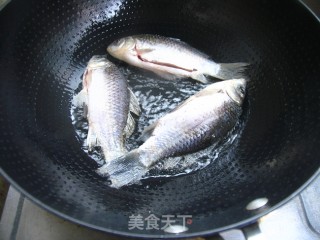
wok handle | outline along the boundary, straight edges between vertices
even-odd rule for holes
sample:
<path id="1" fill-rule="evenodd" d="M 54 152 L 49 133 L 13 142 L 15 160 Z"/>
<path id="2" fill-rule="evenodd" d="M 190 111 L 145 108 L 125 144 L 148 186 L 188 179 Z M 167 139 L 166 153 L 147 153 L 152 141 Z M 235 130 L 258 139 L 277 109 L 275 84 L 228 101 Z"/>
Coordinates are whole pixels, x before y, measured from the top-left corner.
<path id="1" fill-rule="evenodd" d="M 216 239 L 229 240 L 233 239 L 242 240 L 266 240 L 266 238 L 262 232 L 261 231 L 259 226 L 259 222 L 256 222 L 241 229 L 237 229 L 229 230 L 225 232 L 220 233 L 219 236 L 221 238 L 215 238 L 217 237 L 211 238 L 205 238 L 208 240 L 218 240 Z"/>
<path id="2" fill-rule="evenodd" d="M 258 222 L 257 222 L 243 228 L 242 227 L 242 231 L 244 235 L 246 240 L 266 240 L 265 236 L 263 234 L 260 229 L 259 224 Z"/>

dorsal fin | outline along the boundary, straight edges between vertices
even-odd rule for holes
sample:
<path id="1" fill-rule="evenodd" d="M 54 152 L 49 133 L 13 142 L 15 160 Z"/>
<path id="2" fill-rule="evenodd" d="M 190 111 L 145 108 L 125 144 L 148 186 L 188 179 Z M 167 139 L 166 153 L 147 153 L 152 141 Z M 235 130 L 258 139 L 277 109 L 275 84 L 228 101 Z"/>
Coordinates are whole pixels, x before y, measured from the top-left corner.
<path id="1" fill-rule="evenodd" d="M 152 136 L 154 130 L 158 123 L 158 121 L 157 121 L 153 123 L 144 129 L 141 135 L 138 140 L 145 142 L 146 140 Z"/>

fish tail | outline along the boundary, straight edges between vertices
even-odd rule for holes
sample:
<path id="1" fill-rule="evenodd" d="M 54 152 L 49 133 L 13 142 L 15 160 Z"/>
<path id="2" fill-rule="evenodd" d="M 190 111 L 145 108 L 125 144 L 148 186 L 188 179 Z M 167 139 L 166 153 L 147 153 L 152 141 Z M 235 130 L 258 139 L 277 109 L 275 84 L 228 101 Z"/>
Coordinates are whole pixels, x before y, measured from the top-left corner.
<path id="1" fill-rule="evenodd" d="M 214 76 L 215 77 L 224 80 L 230 79 L 234 79 L 245 78 L 245 76 L 244 72 L 249 63 L 246 63 L 240 62 L 238 63 L 221 63 L 219 64 L 220 68 L 219 69 Z"/>
<path id="2" fill-rule="evenodd" d="M 122 186 L 129 185 L 136 183 L 139 183 L 140 179 L 147 173 L 148 169 L 140 160 L 140 154 L 138 150 L 133 150 L 126 155 L 119 158 L 115 159 L 109 163 L 106 164 L 97 170 L 97 173 L 102 176 L 108 176 L 111 181 L 111 186 L 117 188 L 121 188 Z"/>

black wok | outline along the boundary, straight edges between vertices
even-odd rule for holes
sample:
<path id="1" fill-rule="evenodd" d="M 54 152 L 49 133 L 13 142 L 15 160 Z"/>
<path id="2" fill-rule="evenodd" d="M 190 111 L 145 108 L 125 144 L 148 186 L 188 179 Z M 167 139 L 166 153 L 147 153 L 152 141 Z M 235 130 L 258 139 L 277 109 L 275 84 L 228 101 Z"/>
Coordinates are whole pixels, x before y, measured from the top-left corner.
<path id="1" fill-rule="evenodd" d="M 117 1 L 97 0 L 36 0 L 32 1 L 14 0 L 0 12 L 0 79 L 0 153 L 1 173 L 19 190 L 29 198 L 44 208 L 64 218 L 95 229 L 129 236 L 152 237 L 182 237 L 209 234 L 250 224 L 291 198 L 301 190 L 319 173 L 320 149 L 320 24 L 314 15 L 299 1 L 262 1 L 150 0 Z M 200 171 L 178 177 L 143 180 L 142 185 L 135 185 L 118 190 L 109 187 L 106 180 L 94 173 L 98 165 L 82 149 L 71 122 L 70 109 L 72 95 L 77 87 L 86 64 L 92 55 L 105 53 L 107 45 L 117 38 L 138 33 L 150 33 L 179 38 L 208 54 L 217 62 L 251 62 L 246 74 L 250 80 L 244 105 L 243 130 L 231 150 L 219 156 L 217 160 Z M 158 217 L 165 215 L 192 215 L 192 222 L 188 222 L 186 232 L 177 235 L 158 230 L 128 229 L 129 215 L 148 217 L 151 213 Z M 261 209 L 248 211 L 247 204 L 258 198 L 267 198 L 269 203 Z"/>

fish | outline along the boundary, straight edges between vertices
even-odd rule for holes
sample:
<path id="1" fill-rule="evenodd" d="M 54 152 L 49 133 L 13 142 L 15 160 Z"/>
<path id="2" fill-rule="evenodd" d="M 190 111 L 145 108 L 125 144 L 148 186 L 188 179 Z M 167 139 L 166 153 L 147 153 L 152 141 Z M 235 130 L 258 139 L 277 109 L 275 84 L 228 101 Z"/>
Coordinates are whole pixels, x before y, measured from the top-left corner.
<path id="1" fill-rule="evenodd" d="M 107 52 L 114 57 L 134 66 L 151 71 L 165 79 L 172 80 L 184 78 L 189 78 L 205 83 L 209 83 L 211 81 L 206 77 L 209 76 L 214 77 L 218 79 L 225 80 L 236 78 L 239 79 L 244 77 L 244 71 L 249 64 L 241 62 L 233 63 L 216 63 L 206 54 L 192 47 L 186 43 L 178 39 L 155 35 L 147 34 L 124 37 L 114 41 L 107 48 Z"/>
<path id="2" fill-rule="evenodd" d="M 109 61 L 105 55 L 94 55 L 89 61 L 83 75 L 83 89 L 73 98 L 73 105 L 78 106 L 85 106 L 88 123 L 88 134 L 86 143 L 90 151 L 96 146 L 100 146 L 103 152 L 105 161 L 109 162 L 127 153 L 125 145 L 125 139 L 129 137 L 133 132 L 135 128 L 135 121 L 133 114 L 139 117 L 141 110 L 138 101 L 134 94 L 129 87 L 127 80 L 115 64 Z"/>
<path id="3" fill-rule="evenodd" d="M 232 79 L 211 84 L 206 87 L 180 104 L 170 112 L 160 118 L 148 127 L 146 127 L 139 138 L 144 142 L 141 146 L 132 150 L 127 154 L 96 170 L 99 175 L 109 177 L 111 181 L 111 187 L 118 188 L 128 185 L 139 183 L 141 179 L 159 160 L 194 152 L 205 148 L 225 138 L 228 134 L 235 126 L 238 121 L 242 111 L 242 105 L 245 97 L 246 87 L 246 79 Z"/>

